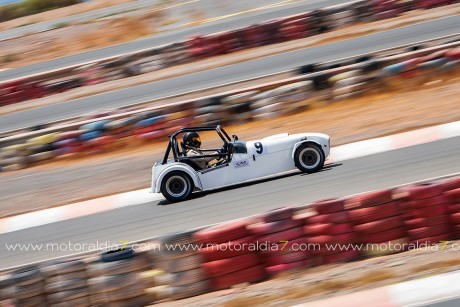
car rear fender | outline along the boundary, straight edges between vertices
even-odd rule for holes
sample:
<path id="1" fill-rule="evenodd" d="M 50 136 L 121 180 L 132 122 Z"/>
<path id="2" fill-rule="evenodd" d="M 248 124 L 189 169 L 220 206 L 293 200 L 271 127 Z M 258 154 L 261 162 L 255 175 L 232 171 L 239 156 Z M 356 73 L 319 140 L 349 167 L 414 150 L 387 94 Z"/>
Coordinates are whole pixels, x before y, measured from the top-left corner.
<path id="1" fill-rule="evenodd" d="M 194 184 L 195 188 L 202 190 L 202 185 L 200 180 L 196 172 L 193 168 L 186 164 L 178 162 L 176 162 L 164 169 L 159 175 L 156 181 L 155 188 L 155 193 L 159 193 L 160 191 L 162 181 L 166 174 L 172 171 L 181 171 L 189 175 L 192 180 Z"/>

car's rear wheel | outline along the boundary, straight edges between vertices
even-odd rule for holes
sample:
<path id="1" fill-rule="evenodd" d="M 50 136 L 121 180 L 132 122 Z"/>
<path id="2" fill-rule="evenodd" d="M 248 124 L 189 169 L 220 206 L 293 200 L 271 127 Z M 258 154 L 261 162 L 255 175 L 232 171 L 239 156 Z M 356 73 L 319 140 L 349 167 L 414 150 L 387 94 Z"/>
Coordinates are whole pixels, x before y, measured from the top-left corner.
<path id="1" fill-rule="evenodd" d="M 295 151 L 294 158 L 295 166 L 301 171 L 307 173 L 313 173 L 319 171 L 324 165 L 325 160 L 325 156 L 322 150 L 318 145 L 310 143 L 300 145 Z"/>
<path id="2" fill-rule="evenodd" d="M 166 199 L 173 202 L 182 201 L 188 198 L 191 194 L 193 190 L 193 183 L 190 177 L 186 173 L 179 171 L 170 171 L 163 179 L 161 185 L 161 192 Z"/>

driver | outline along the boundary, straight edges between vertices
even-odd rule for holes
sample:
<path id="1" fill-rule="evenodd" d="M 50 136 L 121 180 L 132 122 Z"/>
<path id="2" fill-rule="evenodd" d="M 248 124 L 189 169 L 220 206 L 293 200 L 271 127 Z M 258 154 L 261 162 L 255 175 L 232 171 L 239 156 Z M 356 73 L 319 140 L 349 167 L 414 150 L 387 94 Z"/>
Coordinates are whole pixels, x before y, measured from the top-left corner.
<path id="1" fill-rule="evenodd" d="M 200 147 L 201 147 L 201 140 L 199 134 L 194 131 L 192 132 L 188 132 L 184 134 L 183 138 L 183 142 L 185 149 L 185 156 L 200 156 L 204 154 Z M 214 166 L 218 161 L 215 157 L 208 157 L 206 158 L 198 158 L 192 160 L 202 169 Z"/>

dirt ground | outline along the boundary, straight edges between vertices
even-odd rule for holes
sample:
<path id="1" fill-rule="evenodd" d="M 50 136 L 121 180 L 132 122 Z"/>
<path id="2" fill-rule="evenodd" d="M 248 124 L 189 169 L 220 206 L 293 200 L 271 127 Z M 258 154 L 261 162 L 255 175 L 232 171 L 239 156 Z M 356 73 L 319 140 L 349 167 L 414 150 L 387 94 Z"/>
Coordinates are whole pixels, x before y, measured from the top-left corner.
<path id="1" fill-rule="evenodd" d="M 182 300 L 155 304 L 155 306 L 210 306 L 233 307 L 274 306 L 289 306 L 344 295 L 350 293 L 379 287 L 453 271 L 460 269 L 460 260 L 458 256 L 460 241 L 452 241 L 441 250 L 443 244 L 436 245 L 425 248 L 409 251 L 397 254 L 342 264 L 336 264 L 302 269 L 291 272 L 287 272 L 272 279 L 261 283 L 249 285 L 239 285 L 234 288 L 210 293 Z"/>
<path id="2" fill-rule="evenodd" d="M 162 13 L 154 11 L 133 16 L 125 16 L 102 19 L 74 24 L 70 26 L 61 26 L 57 24 L 56 29 L 35 34 L 28 35 L 0 42 L 0 67 L 16 68 L 87 51 L 131 41 L 149 35 L 154 34 L 158 25 L 162 20 Z"/>
<path id="3" fill-rule="evenodd" d="M 94 95 L 105 92 L 117 90 L 147 83 L 171 78 L 182 75 L 224 66 L 259 58 L 337 41 L 374 33 L 446 16 L 460 14 L 460 3 L 451 6 L 424 11 L 413 11 L 397 18 L 360 25 L 353 25 L 330 32 L 299 40 L 291 41 L 279 44 L 245 50 L 228 55 L 218 56 L 160 70 L 141 75 L 76 89 L 51 96 L 2 107 L 0 111 L 2 115 L 10 113 Z M 27 52 L 35 53 L 33 57 L 28 57 L 27 61 L 35 61 L 42 56 L 55 56 L 61 52 L 60 47 L 54 51 L 48 52 L 43 52 L 43 48 L 48 48 L 46 42 L 53 40 L 49 33 L 42 33 L 43 37 L 39 40 L 27 38 L 25 42 L 18 42 L 18 47 L 22 48 L 33 42 L 33 48 L 29 48 Z M 93 36 L 93 38 L 81 40 L 87 45 L 98 41 L 98 36 Z M 68 48 L 74 48 L 67 42 L 62 42 L 61 47 Z M 264 82 L 269 82 L 273 79 L 278 80 L 281 76 L 277 76 L 272 78 L 268 77 Z M 55 31 L 62 31 L 59 36 L 65 38 L 65 28 Z M 137 27 L 139 32 L 147 30 L 133 24 L 133 29 Z M 80 25 L 82 29 L 92 25 Z M 110 43 L 108 38 L 100 38 Z M 2 51 L 2 45 L 0 41 L 0 55 Z M 75 48 L 83 46 L 78 44 Z M 89 38 L 89 33 L 84 35 Z"/>
<path id="4" fill-rule="evenodd" d="M 410 88 L 399 85 L 392 90 L 384 89 L 379 93 L 328 104 L 319 103 L 304 111 L 294 115 L 280 117 L 268 120 L 234 124 L 224 126 L 229 133 L 235 133 L 244 141 L 284 132 L 294 133 L 301 132 L 324 132 L 332 136 L 332 146 L 449 122 L 460 120 L 460 113 L 457 108 L 460 91 L 460 75 L 432 81 L 424 85 L 416 85 Z M 0 216 L 12 215 L 42 208 L 60 205 L 107 195 L 148 187 L 150 178 L 151 168 L 154 162 L 161 159 L 166 146 L 165 141 L 156 141 L 145 145 L 134 142 L 127 147 L 108 153 L 68 160 L 55 160 L 45 164 L 13 172 L 0 173 Z"/>
<path id="5" fill-rule="evenodd" d="M 22 26 L 23 25 L 36 23 L 46 21 L 57 19 L 90 11 L 109 7 L 133 1 L 134 0 L 97 0 L 95 1 L 87 2 L 65 7 L 41 13 L 23 17 L 12 20 L 6 22 L 0 23 L 0 31 L 4 31 L 10 29 Z"/>

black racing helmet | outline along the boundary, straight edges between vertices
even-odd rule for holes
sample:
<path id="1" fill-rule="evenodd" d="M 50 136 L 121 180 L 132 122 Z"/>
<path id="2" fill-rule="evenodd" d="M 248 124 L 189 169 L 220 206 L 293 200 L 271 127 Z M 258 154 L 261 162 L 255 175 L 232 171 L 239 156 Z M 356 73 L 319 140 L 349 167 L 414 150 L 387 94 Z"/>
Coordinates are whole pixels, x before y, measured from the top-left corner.
<path id="1" fill-rule="evenodd" d="M 187 147 L 200 148 L 201 144 L 201 140 L 199 135 L 197 132 L 193 131 L 192 132 L 188 132 L 184 134 L 183 138 L 183 142 L 186 148 Z"/>

